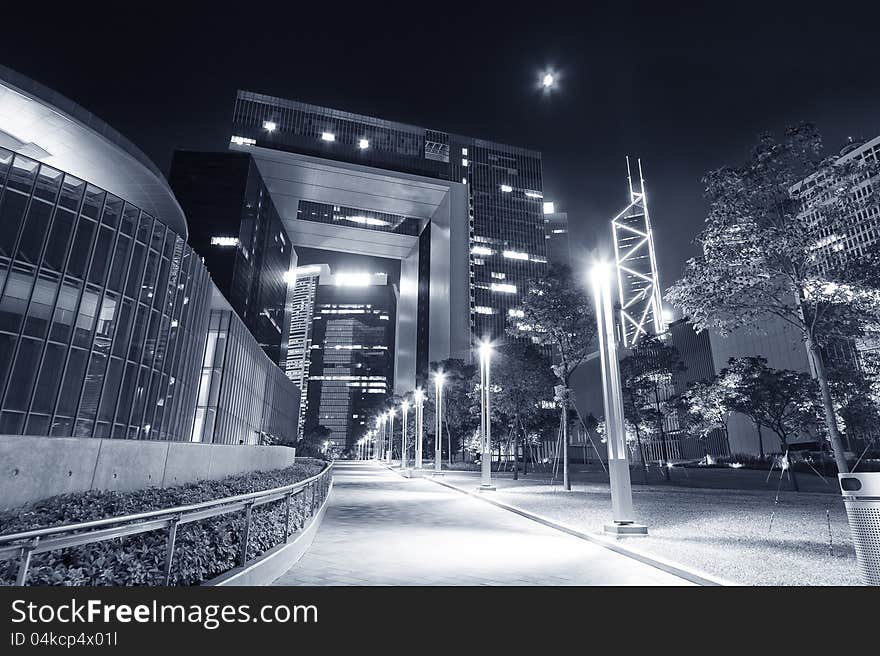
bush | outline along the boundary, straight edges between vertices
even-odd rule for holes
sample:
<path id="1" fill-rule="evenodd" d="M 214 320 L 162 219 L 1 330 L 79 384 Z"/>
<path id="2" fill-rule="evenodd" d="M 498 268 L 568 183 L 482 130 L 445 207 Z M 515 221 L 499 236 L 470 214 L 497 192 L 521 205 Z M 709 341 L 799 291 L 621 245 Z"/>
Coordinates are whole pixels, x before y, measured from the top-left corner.
<path id="1" fill-rule="evenodd" d="M 5 534 L 192 504 L 288 485 L 315 475 L 323 469 L 324 462 L 308 460 L 284 469 L 251 473 L 166 488 L 149 488 L 132 492 L 92 491 L 60 495 L 0 513 L 0 534 Z M 159 530 L 33 555 L 26 582 L 32 585 L 162 585 L 168 529 Z M 171 576 L 172 585 L 197 585 L 237 566 L 241 537 L 245 522 L 245 512 L 241 511 L 179 526 L 177 534 Z M 257 557 L 284 540 L 284 500 L 253 508 L 247 560 Z M 302 494 L 291 501 L 291 535 L 303 524 L 310 509 Z M 17 558 L 0 562 L 0 584 L 14 585 L 19 563 Z"/>

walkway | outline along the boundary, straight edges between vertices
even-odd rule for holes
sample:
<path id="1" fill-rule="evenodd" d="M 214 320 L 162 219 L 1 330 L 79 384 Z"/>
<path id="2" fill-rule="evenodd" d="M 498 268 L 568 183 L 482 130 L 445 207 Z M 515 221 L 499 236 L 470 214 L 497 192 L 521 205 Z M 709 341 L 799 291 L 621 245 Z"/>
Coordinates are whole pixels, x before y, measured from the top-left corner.
<path id="1" fill-rule="evenodd" d="M 277 585 L 690 585 L 677 577 L 578 538 L 560 532 L 427 480 L 405 479 L 374 462 L 336 463 L 334 486 L 323 522 L 312 545 L 302 559 L 276 581 Z"/>

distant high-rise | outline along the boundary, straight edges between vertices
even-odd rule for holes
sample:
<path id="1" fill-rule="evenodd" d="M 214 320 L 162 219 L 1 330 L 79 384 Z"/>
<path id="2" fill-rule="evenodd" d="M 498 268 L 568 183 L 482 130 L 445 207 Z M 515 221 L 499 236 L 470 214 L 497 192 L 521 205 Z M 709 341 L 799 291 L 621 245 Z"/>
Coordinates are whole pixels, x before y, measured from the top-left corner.
<path id="1" fill-rule="evenodd" d="M 551 265 L 571 266 L 571 256 L 568 229 L 568 214 L 564 212 L 557 212 L 553 202 L 544 202 L 544 227 L 547 259 Z"/>
<path id="2" fill-rule="evenodd" d="M 393 388 L 395 332 L 397 296 L 395 286 L 388 284 L 386 274 L 331 272 L 327 265 L 313 265 L 297 269 L 291 325 L 291 347 L 288 351 L 287 372 L 300 384 L 304 399 L 301 408 L 305 430 L 321 424 L 331 430 L 331 441 L 340 447 L 350 447 L 363 432 L 370 412 L 379 407 Z"/>

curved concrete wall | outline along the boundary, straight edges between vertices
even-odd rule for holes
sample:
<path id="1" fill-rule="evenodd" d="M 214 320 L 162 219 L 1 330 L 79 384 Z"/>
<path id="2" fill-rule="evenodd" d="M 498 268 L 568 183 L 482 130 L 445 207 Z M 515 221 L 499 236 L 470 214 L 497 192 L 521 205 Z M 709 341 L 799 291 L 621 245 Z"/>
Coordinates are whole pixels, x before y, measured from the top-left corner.
<path id="1" fill-rule="evenodd" d="M 137 490 L 153 486 L 166 487 L 207 479 L 218 479 L 239 473 L 283 468 L 294 464 L 295 449 L 281 446 L 230 445 L 177 442 L 0 435 L 0 507 L 9 508 L 56 495 L 93 489 L 123 491 Z"/>

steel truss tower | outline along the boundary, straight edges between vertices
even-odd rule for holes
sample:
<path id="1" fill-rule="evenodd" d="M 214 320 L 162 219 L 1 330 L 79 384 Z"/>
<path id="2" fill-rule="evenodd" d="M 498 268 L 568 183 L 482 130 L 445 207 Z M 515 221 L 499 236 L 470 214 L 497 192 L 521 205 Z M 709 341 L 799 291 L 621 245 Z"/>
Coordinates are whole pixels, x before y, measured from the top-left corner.
<path id="1" fill-rule="evenodd" d="M 629 157 L 626 157 L 630 197 L 630 203 L 612 219 L 612 225 L 617 269 L 621 328 L 624 347 L 630 348 L 636 344 L 641 337 L 650 333 L 661 335 L 666 329 L 662 311 L 662 304 L 653 239 L 641 162 L 637 159 L 639 180 L 636 188 L 633 183 Z"/>

